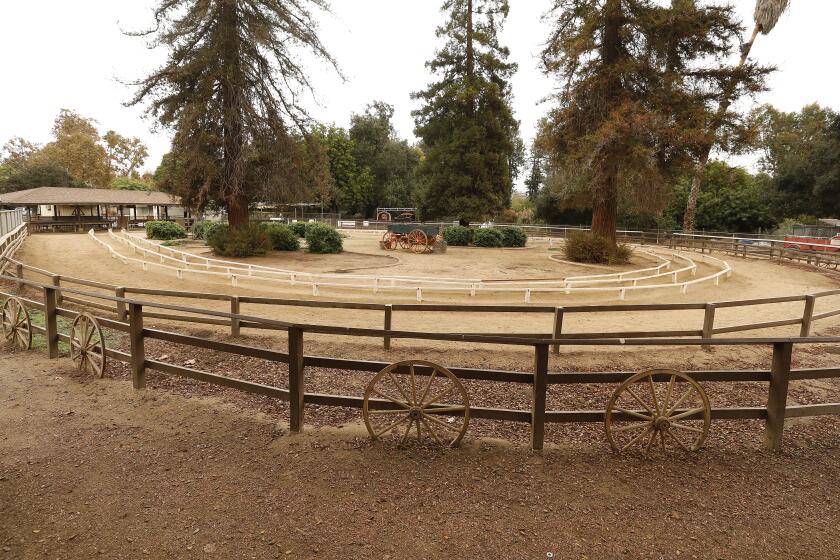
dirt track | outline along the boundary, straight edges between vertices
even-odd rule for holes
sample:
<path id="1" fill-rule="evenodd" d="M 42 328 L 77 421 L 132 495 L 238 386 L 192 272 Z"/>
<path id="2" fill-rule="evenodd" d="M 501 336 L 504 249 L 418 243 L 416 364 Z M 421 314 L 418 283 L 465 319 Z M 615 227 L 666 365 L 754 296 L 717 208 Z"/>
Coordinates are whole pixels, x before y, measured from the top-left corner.
<path id="1" fill-rule="evenodd" d="M 4 349 L 0 367 L 0 558 L 470 558 L 571 558 L 834 559 L 840 542 L 840 507 L 835 499 L 840 489 L 840 432 L 834 419 L 789 428 L 784 454 L 762 452 L 758 436 L 722 441 L 693 457 L 615 457 L 602 446 L 567 444 L 539 454 L 492 440 L 468 440 L 465 449 L 443 452 L 370 443 L 356 424 L 291 436 L 278 432 L 275 419 L 206 397 L 185 398 L 159 390 L 133 391 L 125 380 L 80 378 L 65 359 L 51 361 L 34 352 L 10 354 Z"/>

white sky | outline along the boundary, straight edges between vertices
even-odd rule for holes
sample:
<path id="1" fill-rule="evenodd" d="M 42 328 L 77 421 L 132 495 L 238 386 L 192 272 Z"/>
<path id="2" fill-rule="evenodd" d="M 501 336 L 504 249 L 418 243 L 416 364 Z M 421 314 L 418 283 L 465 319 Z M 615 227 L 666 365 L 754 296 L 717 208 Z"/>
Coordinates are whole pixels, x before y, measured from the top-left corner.
<path id="1" fill-rule="evenodd" d="M 40 143 L 48 141 L 53 120 L 62 107 L 97 120 L 102 131 L 113 129 L 124 135 L 141 137 L 151 149 L 145 168 L 154 169 L 168 148 L 169 133 L 153 130 L 153 122 L 141 119 L 141 109 L 123 107 L 133 90 L 118 81 L 139 78 L 164 60 L 164 52 L 147 50 L 143 39 L 124 36 L 120 29 L 139 29 L 150 22 L 152 1 L 79 0 L 1 0 L 0 5 L 0 48 L 3 83 L 0 87 L 0 145 L 15 135 Z M 360 112 L 374 98 L 395 105 L 395 126 L 400 136 L 413 139 L 412 101 L 409 93 L 424 88 L 430 78 L 423 63 L 431 58 L 437 43 L 433 30 L 442 20 L 438 0 L 332 0 L 332 14 L 321 17 L 322 38 L 338 61 L 348 80 L 344 84 L 320 66 L 312 69 L 319 96 L 310 102 L 312 116 L 321 121 L 347 127 L 351 112 Z M 771 90 L 758 99 L 790 112 L 814 101 L 840 111 L 840 76 L 836 70 L 836 55 L 840 41 L 835 22 L 840 21 L 840 3 L 835 0 L 792 0 L 792 7 L 769 36 L 760 36 L 752 52 L 752 59 L 780 67 L 769 83 Z M 515 110 L 525 142 L 529 144 L 537 121 L 547 108 L 537 103 L 551 91 L 552 83 L 537 70 L 537 56 L 548 31 L 539 19 L 551 0 L 511 0 L 511 12 L 502 38 L 520 68 L 513 81 Z M 737 0 L 733 3 L 751 30 L 754 0 Z"/>

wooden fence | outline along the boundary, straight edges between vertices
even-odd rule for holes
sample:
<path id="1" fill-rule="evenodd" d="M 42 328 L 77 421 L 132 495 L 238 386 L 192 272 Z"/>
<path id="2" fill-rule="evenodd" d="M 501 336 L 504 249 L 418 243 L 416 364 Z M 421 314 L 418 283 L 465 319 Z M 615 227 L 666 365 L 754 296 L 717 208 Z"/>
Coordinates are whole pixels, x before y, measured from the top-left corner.
<path id="1" fill-rule="evenodd" d="M 780 449 L 785 418 L 840 414 L 840 403 L 786 406 L 788 381 L 840 377 L 840 367 L 791 370 L 792 351 L 796 344 L 840 344 L 840 337 L 683 339 L 675 338 L 638 338 L 625 340 L 604 336 L 573 339 L 544 337 L 540 338 L 385 330 L 291 323 L 235 313 L 198 309 L 156 302 L 102 295 L 76 289 L 2 275 L 1 279 L 40 291 L 43 295 L 42 300 L 24 299 L 25 306 L 44 312 L 44 327 L 33 326 L 33 331 L 45 336 L 49 357 L 59 356 L 58 341 L 69 341 L 69 335 L 59 332 L 57 317 L 73 318 L 77 312 L 60 306 L 59 302 L 94 297 L 110 301 L 112 308 L 123 307 L 127 311 L 121 321 L 100 317 L 101 326 L 128 334 L 130 352 L 107 349 L 107 357 L 131 364 L 133 386 L 139 390 L 145 387 L 147 369 L 289 401 L 290 429 L 299 432 L 304 425 L 306 404 L 362 408 L 362 397 L 307 392 L 306 367 L 318 367 L 352 371 L 378 372 L 389 363 L 307 355 L 304 344 L 304 334 L 445 341 L 452 343 L 532 347 L 535 366 L 529 372 L 454 367 L 448 368 L 461 379 L 526 384 L 532 387 L 532 406 L 529 411 L 486 407 L 470 407 L 470 417 L 529 423 L 531 428 L 531 448 L 543 449 L 545 423 L 576 422 L 604 422 L 605 410 L 546 410 L 547 386 L 555 384 L 615 384 L 625 380 L 634 372 L 548 372 L 548 354 L 551 346 L 772 346 L 774 358 L 767 370 L 723 370 L 686 372 L 699 382 L 769 382 L 767 405 L 762 407 L 712 408 L 711 419 L 763 419 L 766 423 L 766 441 L 769 449 Z M 263 384 L 146 358 L 145 341 L 150 339 L 288 364 L 287 388 Z M 287 351 L 283 352 L 149 328 L 144 325 L 144 320 L 152 315 L 149 309 L 202 314 L 234 323 L 286 331 L 288 339 Z M 385 400 L 372 400 L 370 406 L 376 409 L 393 409 L 395 405 Z M 429 371 L 417 367 L 417 375 L 428 375 Z M 13 294 L 2 292 L 6 298 Z"/>

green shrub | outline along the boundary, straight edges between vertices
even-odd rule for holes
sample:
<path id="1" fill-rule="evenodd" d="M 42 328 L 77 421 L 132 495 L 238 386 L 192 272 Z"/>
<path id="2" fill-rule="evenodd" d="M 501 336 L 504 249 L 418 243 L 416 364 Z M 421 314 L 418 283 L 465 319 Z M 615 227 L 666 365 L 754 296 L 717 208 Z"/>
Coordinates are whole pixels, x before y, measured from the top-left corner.
<path id="1" fill-rule="evenodd" d="M 305 238 L 306 228 L 307 223 L 303 222 L 294 222 L 288 225 L 296 235 L 300 238 Z"/>
<path id="2" fill-rule="evenodd" d="M 502 235 L 502 242 L 504 247 L 525 247 L 527 240 L 527 236 L 521 228 L 515 227 L 503 227 L 498 229 Z"/>
<path id="3" fill-rule="evenodd" d="M 443 234 L 447 245 L 456 246 L 468 246 L 472 239 L 472 231 L 470 228 L 462 226 L 450 226 L 445 228 Z"/>
<path id="4" fill-rule="evenodd" d="M 474 245 L 477 247 L 503 247 L 503 234 L 499 229 L 493 228 L 480 228 L 475 231 L 474 236 Z"/>
<path id="5" fill-rule="evenodd" d="M 184 227 L 174 222 L 164 221 L 151 221 L 145 223 L 146 235 L 148 239 L 164 240 L 179 239 L 187 238 L 187 233 Z"/>
<path id="6" fill-rule="evenodd" d="M 207 244 L 219 255 L 233 257 L 243 257 L 259 255 L 263 255 L 273 247 L 268 233 L 265 228 L 255 224 L 249 224 L 235 228 L 221 224 L 206 232 Z"/>
<path id="7" fill-rule="evenodd" d="M 298 237 L 292 229 L 286 225 L 275 223 L 267 223 L 262 226 L 267 233 L 271 242 L 273 249 L 279 251 L 297 251 L 300 247 L 300 242 Z"/>
<path id="8" fill-rule="evenodd" d="M 632 248 L 624 244 L 614 245 L 606 238 L 598 236 L 586 231 L 577 231 L 569 234 L 565 240 L 564 251 L 567 259 L 575 262 L 609 264 L 626 264 L 632 255 Z"/>
<path id="9" fill-rule="evenodd" d="M 199 239 L 201 240 L 206 239 L 208 229 L 213 227 L 219 224 L 215 222 L 201 221 L 197 221 L 192 224 L 191 231 L 193 239 Z"/>
<path id="10" fill-rule="evenodd" d="M 336 229 L 326 224 L 320 223 L 309 223 L 306 227 L 306 233 L 305 238 L 308 246 L 307 250 L 311 253 L 325 254 L 342 252 L 342 241 L 340 236 Z"/>

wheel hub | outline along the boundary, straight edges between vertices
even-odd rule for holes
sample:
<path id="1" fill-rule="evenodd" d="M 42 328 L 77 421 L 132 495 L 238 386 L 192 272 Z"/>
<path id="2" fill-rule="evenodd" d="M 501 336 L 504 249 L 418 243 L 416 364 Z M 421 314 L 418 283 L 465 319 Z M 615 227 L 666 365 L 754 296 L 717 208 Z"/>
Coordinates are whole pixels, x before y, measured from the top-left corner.
<path id="1" fill-rule="evenodd" d="M 412 407 L 409 411 L 409 418 L 412 420 L 418 420 L 421 418 L 422 414 L 422 410 L 418 407 L 414 406 L 416 407 Z"/>
<path id="2" fill-rule="evenodd" d="M 658 431 L 662 432 L 667 431 L 670 427 L 670 422 L 667 417 L 660 416 L 654 419 L 654 428 Z"/>

